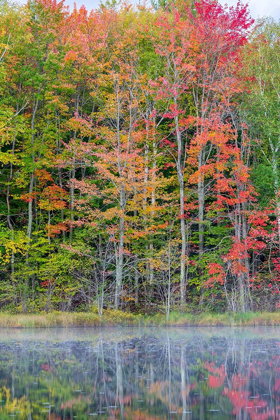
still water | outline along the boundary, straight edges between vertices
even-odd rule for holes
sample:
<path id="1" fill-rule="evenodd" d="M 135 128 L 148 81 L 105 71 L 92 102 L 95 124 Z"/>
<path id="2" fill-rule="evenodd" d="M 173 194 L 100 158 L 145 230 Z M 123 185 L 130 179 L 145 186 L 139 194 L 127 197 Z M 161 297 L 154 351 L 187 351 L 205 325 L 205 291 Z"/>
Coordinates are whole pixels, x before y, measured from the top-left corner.
<path id="1" fill-rule="evenodd" d="M 73 419 L 125 419 L 130 420 L 187 419 L 240 419 L 257 420 L 280 419 L 280 328 L 237 329 L 219 328 L 195 328 L 149 329 L 115 328 L 98 330 L 90 329 L 60 329 L 21 331 L 16 330 L 0 331 L 0 419 L 52 420 Z"/>

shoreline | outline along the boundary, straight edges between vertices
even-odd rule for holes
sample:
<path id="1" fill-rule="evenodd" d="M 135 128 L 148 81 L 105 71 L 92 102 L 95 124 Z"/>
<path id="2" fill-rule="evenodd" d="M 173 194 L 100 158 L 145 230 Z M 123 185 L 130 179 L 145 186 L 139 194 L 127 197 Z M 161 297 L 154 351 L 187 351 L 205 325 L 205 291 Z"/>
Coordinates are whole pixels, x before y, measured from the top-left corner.
<path id="1" fill-rule="evenodd" d="M 156 327 L 239 327 L 276 326 L 280 326 L 280 312 L 269 313 L 267 312 L 255 312 L 230 314 L 226 313 L 221 314 L 207 313 L 194 314 L 178 312 L 171 312 L 167 322 L 165 314 L 157 313 L 153 315 L 137 314 L 112 310 L 106 310 L 101 318 L 97 313 L 91 312 L 57 312 L 30 314 L 18 314 L 0 313 L 0 329 L 5 329 L 9 328 L 13 329 L 36 328 L 50 328 L 59 327 L 63 328 L 100 327 Z"/>

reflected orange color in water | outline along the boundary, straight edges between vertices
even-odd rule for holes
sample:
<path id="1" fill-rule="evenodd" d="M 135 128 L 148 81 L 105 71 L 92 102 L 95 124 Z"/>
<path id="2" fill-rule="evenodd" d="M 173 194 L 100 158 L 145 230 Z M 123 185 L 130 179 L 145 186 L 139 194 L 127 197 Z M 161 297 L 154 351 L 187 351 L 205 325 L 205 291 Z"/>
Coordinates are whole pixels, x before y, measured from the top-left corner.
<path id="1" fill-rule="evenodd" d="M 62 420 L 62 417 L 60 416 L 55 415 L 57 414 L 51 413 L 49 417 L 49 420 Z"/>
<path id="2" fill-rule="evenodd" d="M 31 341 L 23 341 L 20 346 L 15 339 L 5 344 L 0 342 L 0 389 L 0 420 L 18 410 L 25 413 L 30 413 L 30 418 L 46 420 L 63 420 L 90 418 L 91 414 L 105 419 L 126 420 L 162 420 L 189 417 L 187 413 L 191 413 L 191 418 L 195 420 L 202 418 L 216 420 L 280 420 L 280 367 L 279 346 L 275 339 L 275 333 L 267 340 L 262 337 L 242 339 L 242 335 L 238 332 L 233 338 L 214 336 L 209 338 L 206 332 L 186 338 L 187 331 L 181 330 L 173 336 L 173 332 L 165 332 L 157 339 L 155 329 L 150 334 L 137 337 L 130 335 L 125 339 L 112 340 L 112 335 L 108 335 L 108 339 L 85 341 L 83 332 L 82 339 L 48 342 L 49 336 L 39 346 Z M 126 351 L 132 347 L 134 351 Z"/>
<path id="3" fill-rule="evenodd" d="M 248 380 L 248 378 L 246 377 L 242 377 L 242 375 L 240 374 L 233 374 L 231 378 L 231 385 L 232 389 L 236 389 L 234 390 L 240 389 L 240 388 L 245 386 Z"/>
<path id="4" fill-rule="evenodd" d="M 126 410 L 125 417 L 126 419 L 141 420 L 162 420 L 162 416 L 150 415 L 147 413 L 142 412 L 139 410 L 134 411 L 130 410 Z"/>

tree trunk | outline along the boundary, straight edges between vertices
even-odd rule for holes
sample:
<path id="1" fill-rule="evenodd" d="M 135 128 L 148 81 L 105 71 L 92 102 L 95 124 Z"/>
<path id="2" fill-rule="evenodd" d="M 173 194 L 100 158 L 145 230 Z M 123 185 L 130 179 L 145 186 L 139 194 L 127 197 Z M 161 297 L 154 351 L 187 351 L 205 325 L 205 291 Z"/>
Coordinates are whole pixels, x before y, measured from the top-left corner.
<path id="1" fill-rule="evenodd" d="M 28 222 L 27 235 L 30 240 L 31 238 L 32 231 L 33 213 L 33 200 L 32 196 L 34 185 L 34 171 L 32 170 L 29 187 L 29 192 L 28 213 Z M 31 123 L 31 136 L 32 158 L 32 163 L 34 163 L 35 155 L 34 157 L 34 153 L 35 131 L 35 120 L 37 112 L 39 101 L 39 99 L 34 100 L 34 104 Z"/>
<path id="2" fill-rule="evenodd" d="M 241 312 L 245 313 L 246 312 L 246 308 L 245 287 L 245 278 L 244 273 L 239 273 L 237 276 L 239 296 L 239 308 Z M 240 203 L 238 203 L 236 208 L 235 223 L 235 235 L 238 241 L 241 242 L 242 240 L 242 234 L 241 227 L 242 221 L 241 208 Z M 239 255 L 238 260 L 239 264 L 242 265 L 244 264 L 244 261 Z"/>
<path id="3" fill-rule="evenodd" d="M 198 202 L 199 208 L 198 208 L 199 230 L 199 257 L 201 258 L 203 254 L 204 248 L 204 223 L 203 225 L 204 217 L 204 204 L 205 200 L 204 189 L 204 183 L 203 179 L 201 175 L 199 175 L 198 188 Z M 199 155 L 199 169 L 198 167 L 199 173 L 203 164 L 203 151 L 201 151 Z"/>
<path id="4" fill-rule="evenodd" d="M 121 215 L 119 223 L 119 244 L 117 248 L 116 263 L 116 277 L 115 300 L 115 309 L 118 309 L 119 305 L 121 289 L 122 289 L 123 270 L 124 252 L 124 238 L 125 222 L 124 218 L 125 200 L 125 193 L 124 188 L 125 187 L 121 186 L 120 197 L 120 206 L 122 214 Z"/>
<path id="5" fill-rule="evenodd" d="M 10 163 L 10 172 L 8 181 L 7 186 L 6 198 L 7 206 L 7 222 L 8 226 L 11 231 L 12 240 L 14 240 L 14 230 L 13 223 L 11 218 L 10 197 L 10 184 L 12 180 L 13 174 L 13 165 L 14 164 Z M 11 275 L 12 283 L 14 284 L 15 263 L 15 256 L 13 251 L 12 250 L 11 257 Z M 12 147 L 12 155 L 14 155 L 15 149 L 16 136 L 15 135 L 13 140 Z M 14 296 L 16 296 L 16 293 L 14 293 Z"/>
<path id="6" fill-rule="evenodd" d="M 178 116 L 174 117 L 175 124 L 177 143 L 178 150 L 177 159 L 177 173 L 179 185 L 180 207 L 180 219 L 181 241 L 181 246 L 180 269 L 180 299 L 182 307 L 185 303 L 186 299 L 186 235 L 185 210 L 185 202 L 184 179 L 185 157 L 185 153 L 183 150 L 183 144 L 182 137 L 179 125 L 179 121 Z M 177 101 L 175 98 L 175 107 L 177 107 Z"/>
<path id="7" fill-rule="evenodd" d="M 203 256 L 204 248 L 204 209 L 205 197 L 204 182 L 203 178 L 201 174 L 201 168 L 204 162 L 204 153 L 202 149 L 199 154 L 198 165 L 199 176 L 198 183 L 198 224 L 199 252 L 199 260 L 201 260 Z M 203 303 L 204 297 L 204 289 L 202 286 L 200 289 L 200 292 L 199 309 Z M 199 275 L 201 274 L 200 271 L 202 270 L 199 270 Z"/>
<path id="8" fill-rule="evenodd" d="M 180 289 L 181 305 L 184 305 L 186 300 L 186 280 L 185 276 L 186 266 L 186 226 L 184 216 L 184 184 L 182 179 L 180 182 L 180 216 L 181 238 L 181 252 L 180 273 Z"/>
<path id="9" fill-rule="evenodd" d="M 273 156 L 272 161 L 272 165 L 274 180 L 274 187 L 276 202 L 276 215 L 277 223 L 278 239 L 278 243 L 279 255 L 280 253 L 280 206 L 279 187 L 278 167 L 278 162 L 277 155 L 276 157 L 274 153 Z"/>
<path id="10" fill-rule="evenodd" d="M 73 235 L 73 231 L 74 213 L 74 187 L 73 180 L 75 177 L 75 163 L 74 161 L 72 170 L 69 172 L 70 184 L 70 222 L 71 220 L 70 228 L 70 232 L 69 237 L 70 243 L 72 243 Z"/>
<path id="11" fill-rule="evenodd" d="M 28 220 L 27 235 L 30 240 L 31 238 L 32 231 L 33 213 L 33 201 L 32 196 L 34 184 L 34 173 L 32 172 L 30 180 L 29 189 L 29 193 L 28 212 Z"/>

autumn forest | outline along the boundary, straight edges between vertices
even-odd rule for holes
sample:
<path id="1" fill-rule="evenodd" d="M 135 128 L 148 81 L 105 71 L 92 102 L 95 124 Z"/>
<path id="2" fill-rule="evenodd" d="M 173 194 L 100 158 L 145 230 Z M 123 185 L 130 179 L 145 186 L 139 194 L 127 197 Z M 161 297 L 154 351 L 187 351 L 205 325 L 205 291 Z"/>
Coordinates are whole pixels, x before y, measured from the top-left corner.
<path id="1" fill-rule="evenodd" d="M 31 0 L 24 6 L 0 0 L 0 309 L 14 312 L 85 311 L 94 308 L 101 315 L 106 308 L 138 313 L 169 312 L 176 307 L 188 311 L 244 312 L 251 311 L 276 311 L 280 306 L 280 118 L 280 25 L 270 17 L 256 22 L 251 18 L 247 6 L 241 3 L 229 8 L 214 0 L 154 1 L 152 6 L 133 6 L 128 3 L 105 2 L 96 10 L 70 9 L 57 0 Z"/>

